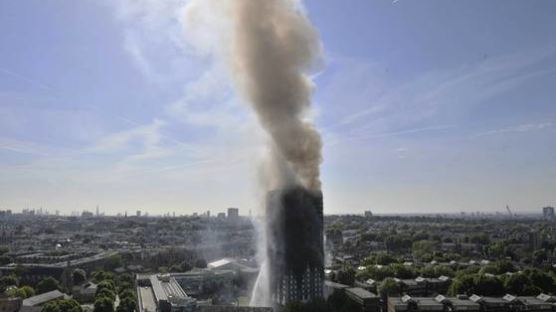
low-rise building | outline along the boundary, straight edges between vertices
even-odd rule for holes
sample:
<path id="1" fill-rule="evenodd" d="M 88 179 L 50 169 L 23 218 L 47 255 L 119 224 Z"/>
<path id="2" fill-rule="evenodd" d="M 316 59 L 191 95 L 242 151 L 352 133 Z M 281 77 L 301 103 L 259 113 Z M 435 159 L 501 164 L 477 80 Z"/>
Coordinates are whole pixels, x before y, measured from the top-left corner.
<path id="1" fill-rule="evenodd" d="M 5 312 L 14 312 L 19 311 L 22 305 L 22 299 L 18 297 L 14 298 L 15 297 L 8 297 L 4 295 L 3 294 L 0 298 L 0 311 Z"/>
<path id="2" fill-rule="evenodd" d="M 469 299 L 472 301 L 481 305 L 481 310 L 487 312 L 506 312 L 510 310 L 510 303 L 506 300 L 501 297 L 483 297 L 476 295 L 472 295 Z"/>
<path id="3" fill-rule="evenodd" d="M 72 290 L 72 294 L 74 298 L 75 299 L 81 303 L 86 303 L 93 302 L 96 292 L 97 288 L 97 284 L 90 282 L 88 282 L 81 285 L 75 286 L 74 286 Z"/>
<path id="4" fill-rule="evenodd" d="M 346 296 L 360 307 L 359 311 L 366 312 L 376 312 L 380 311 L 380 302 L 379 297 L 375 294 L 368 291 L 362 288 L 356 287 L 352 288 L 346 288 L 345 291 Z"/>
<path id="5" fill-rule="evenodd" d="M 63 293 L 58 290 L 54 290 L 52 291 L 51 291 L 34 296 L 24 299 L 22 303 L 23 306 L 29 306 L 34 307 L 41 306 L 49 302 L 55 300 L 63 299 L 67 299 L 71 298 L 67 295 Z"/>
<path id="6" fill-rule="evenodd" d="M 324 299 L 326 299 L 336 291 L 343 291 L 349 287 L 350 286 L 334 282 L 327 280 L 325 280 L 323 290 L 323 295 Z"/>
<path id="7" fill-rule="evenodd" d="M 177 282 L 174 277 L 169 274 L 154 274 L 149 276 L 145 275 L 137 275 L 137 288 L 139 312 L 188 312 L 196 311 L 197 307 L 196 300 L 193 298 L 188 296 L 182 288 Z"/>
<path id="8" fill-rule="evenodd" d="M 446 297 L 441 295 L 434 297 L 412 297 L 408 295 L 401 297 L 392 297 L 388 298 L 388 312 L 422 311 L 425 312 L 452 311 L 458 311 L 479 312 L 481 308 L 480 304 L 474 302 L 468 299 L 459 297 Z"/>

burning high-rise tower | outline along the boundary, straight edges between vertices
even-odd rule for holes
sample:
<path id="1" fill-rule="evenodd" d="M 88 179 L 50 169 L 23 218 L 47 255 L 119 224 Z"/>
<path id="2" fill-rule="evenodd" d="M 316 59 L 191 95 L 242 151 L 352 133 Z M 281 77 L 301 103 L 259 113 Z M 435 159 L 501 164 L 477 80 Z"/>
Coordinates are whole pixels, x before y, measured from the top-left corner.
<path id="1" fill-rule="evenodd" d="M 307 301 L 322 296 L 323 277 L 324 273 L 322 201 L 320 171 L 322 142 L 320 134 L 311 121 L 311 97 L 314 86 L 311 75 L 321 64 L 322 46 L 317 33 L 307 17 L 301 0 L 190 0 L 185 11 L 186 30 L 204 52 L 208 51 L 225 63 L 238 93 L 252 108 L 261 127 L 267 133 L 268 154 L 261 172 L 263 190 L 273 190 L 267 196 L 265 227 L 266 236 L 261 235 L 261 245 L 262 267 L 251 300 L 251 305 L 283 304 L 292 301 Z M 197 31 L 207 31 L 212 29 L 217 30 L 201 36 Z M 216 13 L 222 14 L 222 18 L 214 17 Z M 219 40 L 213 41 L 215 32 Z"/>
<path id="2" fill-rule="evenodd" d="M 294 301 L 305 302 L 313 299 L 322 297 L 324 276 L 323 223 L 323 208 L 322 193 L 318 191 L 309 191 L 302 187 L 293 187 L 269 192 L 267 196 L 267 256 L 269 275 L 270 300 L 276 304 L 284 304 Z"/>

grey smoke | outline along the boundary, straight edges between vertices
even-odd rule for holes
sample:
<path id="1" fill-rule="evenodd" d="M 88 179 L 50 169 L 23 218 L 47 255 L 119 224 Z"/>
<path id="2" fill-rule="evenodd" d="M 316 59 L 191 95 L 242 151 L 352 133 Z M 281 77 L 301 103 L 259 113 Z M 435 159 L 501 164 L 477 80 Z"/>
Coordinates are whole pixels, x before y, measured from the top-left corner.
<path id="1" fill-rule="evenodd" d="M 321 45 L 317 34 L 307 18 L 296 6 L 294 2 L 286 0 L 236 0 L 233 5 L 234 29 L 231 52 L 232 72 L 245 97 L 253 107 L 262 126 L 269 134 L 273 142 L 272 159 L 278 175 L 281 179 L 276 186 L 283 186 L 291 183 L 291 175 L 285 174 L 284 170 L 290 169 L 294 179 L 309 189 L 320 190 L 319 166 L 322 160 L 320 135 L 311 122 L 305 119 L 310 108 L 313 85 L 307 73 L 313 68 L 321 53 Z"/>

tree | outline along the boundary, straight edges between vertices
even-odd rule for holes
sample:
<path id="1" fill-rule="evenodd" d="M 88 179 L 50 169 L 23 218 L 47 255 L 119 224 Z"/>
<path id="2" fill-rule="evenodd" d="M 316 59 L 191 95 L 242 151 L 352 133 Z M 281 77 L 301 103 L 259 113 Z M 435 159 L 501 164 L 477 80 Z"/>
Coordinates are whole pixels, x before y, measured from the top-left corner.
<path id="1" fill-rule="evenodd" d="M 474 277 L 474 290 L 476 294 L 484 296 L 502 296 L 506 293 L 502 282 L 498 278 L 494 276 L 489 276 L 480 274 Z"/>
<path id="2" fill-rule="evenodd" d="M 39 282 L 36 287 L 37 293 L 39 293 L 39 294 L 55 290 L 60 289 L 60 285 L 58 281 L 52 277 L 47 277 Z"/>
<path id="3" fill-rule="evenodd" d="M 16 276 L 12 275 L 8 275 L 6 276 L 0 277 L 0 292 L 2 292 L 6 290 L 9 286 L 17 286 L 18 284 L 18 280 Z"/>
<path id="4" fill-rule="evenodd" d="M 2 265 L 2 266 L 13 262 L 13 258 L 9 256 L 5 255 L 0 255 L 0 265 Z"/>
<path id="5" fill-rule="evenodd" d="M 504 256 L 505 252 L 505 244 L 500 242 L 496 242 L 498 243 L 491 244 L 488 248 L 488 254 L 493 257 L 500 258 Z"/>
<path id="6" fill-rule="evenodd" d="M 118 295 L 119 295 L 120 299 L 127 298 L 135 299 L 135 293 L 132 289 L 126 288 L 127 289 L 122 289 Z"/>
<path id="7" fill-rule="evenodd" d="M 386 265 L 399 262 L 397 258 L 385 252 L 380 252 L 366 258 L 363 263 L 365 265 L 373 265 L 377 264 L 382 265 Z"/>
<path id="8" fill-rule="evenodd" d="M 116 290 L 115 284 L 113 280 L 104 280 L 97 284 L 97 293 L 102 290 L 105 289 L 115 292 Z"/>
<path id="9" fill-rule="evenodd" d="M 498 272 L 496 273 L 499 274 L 503 274 L 509 272 L 515 272 L 516 270 L 515 266 L 512 263 L 512 262 L 505 260 L 501 260 L 503 261 L 498 261 L 496 264 Z"/>
<path id="10" fill-rule="evenodd" d="M 344 284 L 347 285 L 352 285 L 355 281 L 355 271 L 350 267 L 337 271 L 337 279 L 338 283 Z"/>
<path id="11" fill-rule="evenodd" d="M 421 241 L 417 241 L 412 244 L 412 252 L 415 257 L 421 259 L 428 257 L 430 258 L 432 254 L 436 248 L 436 243 L 432 241 L 424 240 L 419 240 Z"/>
<path id="12" fill-rule="evenodd" d="M 116 310 L 116 312 L 135 312 L 136 302 L 134 298 L 126 297 L 122 299 L 120 299 L 120 302 Z"/>
<path id="13" fill-rule="evenodd" d="M 449 295 L 454 296 L 461 294 L 471 295 L 474 291 L 475 282 L 474 281 L 475 275 L 473 274 L 465 274 L 467 275 L 462 275 L 455 278 L 449 288 L 448 293 Z"/>
<path id="14" fill-rule="evenodd" d="M 46 303 L 42 308 L 41 312 L 82 312 L 81 306 L 80 306 L 78 302 L 72 299 L 69 299 L 65 300 L 57 300 Z"/>
<path id="15" fill-rule="evenodd" d="M 29 286 L 18 287 L 12 286 L 6 290 L 7 295 L 10 297 L 18 297 L 24 299 L 35 295 L 35 292 L 33 288 Z"/>
<path id="16" fill-rule="evenodd" d="M 524 272 L 529 278 L 531 280 L 532 286 L 536 287 L 543 291 L 543 292 L 552 293 L 556 291 L 556 280 L 552 276 L 547 273 L 537 269 L 529 269 Z"/>
<path id="17" fill-rule="evenodd" d="M 524 274 L 520 273 L 516 273 L 509 276 L 505 278 L 504 285 L 505 291 L 510 294 L 518 296 L 537 295 L 539 291 L 535 291 L 535 287 L 533 287 L 531 280 Z"/>
<path id="18" fill-rule="evenodd" d="M 96 283 L 100 283 L 101 281 L 108 280 L 114 280 L 114 274 L 110 272 L 102 271 L 102 270 L 100 271 L 96 271 L 91 274 L 92 277 L 94 282 Z"/>
<path id="19" fill-rule="evenodd" d="M 119 275 L 118 279 L 120 283 L 127 283 L 131 285 L 134 283 L 134 279 L 132 275 L 128 273 L 124 273 L 124 274 Z"/>
<path id="20" fill-rule="evenodd" d="M 75 269 L 72 273 L 72 281 L 74 285 L 79 285 L 86 281 L 86 273 L 84 270 L 80 269 Z"/>
<path id="21" fill-rule="evenodd" d="M 206 268 L 207 266 L 207 261 L 204 259 L 197 259 L 195 262 L 195 267 L 200 268 Z"/>
<path id="22" fill-rule="evenodd" d="M 108 298 L 106 297 L 97 297 L 94 303 L 94 308 L 93 312 L 114 312 L 114 302 Z"/>
<path id="23" fill-rule="evenodd" d="M 121 267 L 123 264 L 122 257 L 119 255 L 115 255 L 108 258 L 107 259 L 104 265 L 107 270 L 112 270 L 116 268 Z"/>
<path id="24" fill-rule="evenodd" d="M 399 285 L 397 281 L 392 278 L 388 278 L 381 282 L 381 283 L 378 288 L 378 291 L 381 297 L 385 298 L 389 296 L 398 295 L 401 293 L 400 285 Z"/>
<path id="25" fill-rule="evenodd" d="M 405 265 L 396 263 L 394 264 L 389 265 L 391 270 L 392 270 L 394 276 L 401 279 L 410 279 L 414 277 L 415 276 L 415 272 L 409 267 Z"/>
<path id="26" fill-rule="evenodd" d="M 116 294 L 111 290 L 106 288 L 97 289 L 97 290 L 94 297 L 99 298 L 105 297 L 103 298 L 108 298 L 113 302 L 114 302 L 116 298 Z"/>
<path id="27" fill-rule="evenodd" d="M 20 290 L 25 294 L 25 298 L 31 297 L 35 295 L 36 292 L 35 291 L 33 287 L 26 285 L 21 287 L 20 286 Z"/>
<path id="28" fill-rule="evenodd" d="M 67 299 L 69 300 L 60 300 L 58 304 L 60 312 L 81 312 L 82 310 L 80 304 L 76 301 L 72 299 Z"/>

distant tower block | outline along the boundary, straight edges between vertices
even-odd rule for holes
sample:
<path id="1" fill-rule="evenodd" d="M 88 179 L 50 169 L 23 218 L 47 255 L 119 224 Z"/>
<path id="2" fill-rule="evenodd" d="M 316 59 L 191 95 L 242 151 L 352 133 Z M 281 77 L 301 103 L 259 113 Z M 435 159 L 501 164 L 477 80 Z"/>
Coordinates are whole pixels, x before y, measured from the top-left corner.
<path id="1" fill-rule="evenodd" d="M 267 250 L 270 278 L 270 288 L 271 300 L 276 304 L 283 305 L 293 301 L 306 302 L 323 296 L 324 270 L 323 225 L 323 201 L 321 192 L 312 192 L 300 187 L 293 187 L 288 189 L 269 192 L 267 196 L 266 208 L 267 226 Z"/>
<path id="2" fill-rule="evenodd" d="M 554 207 L 553 207 L 548 206 L 543 208 L 543 217 L 547 219 L 554 219 L 555 217 L 555 211 Z"/>
<path id="3" fill-rule="evenodd" d="M 231 221 L 236 221 L 239 217 L 239 209 L 237 208 L 228 208 L 227 211 L 228 215 L 228 219 Z"/>
<path id="4" fill-rule="evenodd" d="M 141 217 L 141 211 L 139 210 L 136 211 L 136 216 L 139 217 Z"/>

